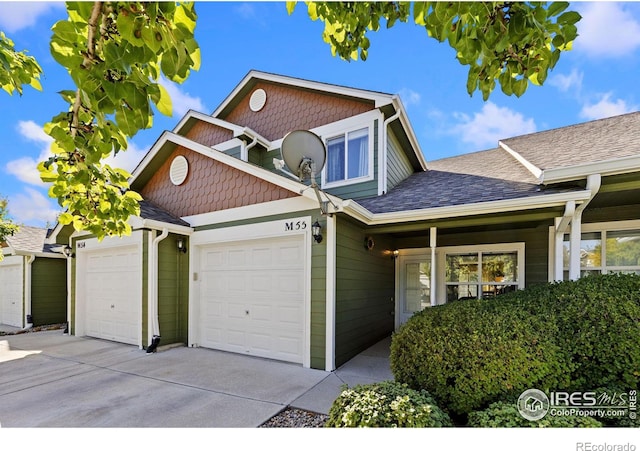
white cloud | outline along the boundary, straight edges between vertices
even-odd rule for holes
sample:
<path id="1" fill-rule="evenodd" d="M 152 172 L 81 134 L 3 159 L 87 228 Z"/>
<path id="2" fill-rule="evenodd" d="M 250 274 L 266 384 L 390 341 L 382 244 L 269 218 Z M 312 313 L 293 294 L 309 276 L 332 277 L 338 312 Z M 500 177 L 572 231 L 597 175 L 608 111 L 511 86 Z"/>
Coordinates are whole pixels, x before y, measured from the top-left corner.
<path id="1" fill-rule="evenodd" d="M 26 156 L 8 162 L 5 167 L 6 171 L 24 182 L 34 185 L 43 185 L 37 167 L 38 163 L 46 159 L 51 155 L 50 150 L 50 146 L 52 139 L 43 131 L 42 127 L 32 121 L 20 121 L 17 127 L 18 133 L 29 141 L 33 142 L 40 147 L 40 153 L 37 159 Z"/>
<path id="2" fill-rule="evenodd" d="M 419 105 L 421 101 L 421 96 L 419 93 L 407 88 L 405 88 L 401 90 L 400 89 L 399 94 L 405 107 L 408 107 L 412 105 Z"/>
<path id="3" fill-rule="evenodd" d="M 66 6 L 61 2 L 3 2 L 0 2 L 0 29 L 9 33 L 15 32 L 31 26 L 35 25 L 40 16 L 44 15 L 55 9 L 62 9 Z"/>
<path id="4" fill-rule="evenodd" d="M 461 140 L 466 143 L 469 143 L 477 147 L 498 146 L 498 140 L 521 135 L 536 132 L 536 126 L 533 119 L 527 119 L 521 114 L 504 107 L 499 107 L 492 102 L 488 102 L 483 105 L 481 112 L 473 114 L 473 117 L 463 113 L 454 113 L 454 117 L 460 122 L 449 129 L 449 133 L 455 135 L 459 135 Z"/>
<path id="5" fill-rule="evenodd" d="M 557 88 L 563 92 L 571 91 L 579 94 L 582 88 L 583 77 L 584 73 L 574 68 L 570 74 L 566 75 L 558 74 L 549 79 L 549 84 Z"/>
<path id="6" fill-rule="evenodd" d="M 53 224 L 56 222 L 60 210 L 55 208 L 55 201 L 35 189 L 29 187 L 25 187 L 25 192 L 11 196 L 8 200 L 9 201 L 8 208 L 12 217 L 16 223 L 42 227 L 48 223 Z"/>
<path id="7" fill-rule="evenodd" d="M 202 101 L 199 97 L 194 97 L 180 89 L 177 84 L 170 81 L 162 77 L 159 82 L 168 92 L 172 101 L 173 111 L 173 116 L 182 116 L 191 109 L 200 112 L 206 112 L 206 108 Z"/>
<path id="8" fill-rule="evenodd" d="M 628 105 L 623 99 L 611 100 L 611 93 L 607 93 L 602 95 L 601 99 L 597 103 L 584 105 L 580 113 L 581 117 L 589 120 L 593 120 L 605 118 L 623 114 L 635 111 L 637 107 L 633 105 Z"/>
<path id="9" fill-rule="evenodd" d="M 130 172 L 132 172 L 148 151 L 148 149 L 142 149 L 129 140 L 127 150 L 119 152 L 115 157 L 111 155 L 104 160 L 104 163 L 114 167 L 122 168 Z"/>
<path id="10" fill-rule="evenodd" d="M 584 52 L 594 57 L 622 57 L 630 54 L 640 47 L 640 22 L 634 18 L 630 10 L 635 7 L 628 4 L 616 2 L 587 2 L 583 3 L 576 3 L 582 18 L 577 24 L 579 35 L 574 44 L 574 50 Z"/>

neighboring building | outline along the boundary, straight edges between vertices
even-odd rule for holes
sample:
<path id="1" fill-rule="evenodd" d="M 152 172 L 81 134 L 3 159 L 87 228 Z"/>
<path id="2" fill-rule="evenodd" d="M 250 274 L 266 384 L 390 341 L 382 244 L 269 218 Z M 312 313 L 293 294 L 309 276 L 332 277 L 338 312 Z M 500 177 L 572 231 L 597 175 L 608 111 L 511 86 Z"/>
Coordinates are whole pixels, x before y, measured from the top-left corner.
<path id="1" fill-rule="evenodd" d="M 14 235 L 6 237 L 6 241 L 0 243 L 0 247 L 4 257 L 0 264 L 0 324 L 21 328 L 67 322 L 67 272 L 66 259 L 60 251 L 60 246 L 45 244 L 48 229 L 25 226 L 21 226 Z"/>
<path id="2" fill-rule="evenodd" d="M 640 271 L 640 112 L 500 141 L 493 149 L 427 163 L 398 96 L 251 71 L 211 115 L 190 111 L 171 132 L 164 132 L 134 172 L 130 185 L 145 198 L 140 218 L 131 219 L 134 231 L 130 237 L 99 241 L 61 226 L 55 230 L 57 243 L 70 243 L 74 250 L 70 320 L 72 332 L 148 347 L 157 334 L 164 344 L 176 342 L 283 360 L 330 371 L 394 330 L 418 310 L 456 299 L 491 296 L 543 282 L 578 277 L 586 272 Z M 331 213 L 322 216 L 315 192 L 277 169 L 282 140 L 288 132 L 302 129 L 317 133 L 327 146 L 327 163 L 318 180 Z M 322 227 L 322 242 L 315 241 L 310 228 L 317 220 Z"/>

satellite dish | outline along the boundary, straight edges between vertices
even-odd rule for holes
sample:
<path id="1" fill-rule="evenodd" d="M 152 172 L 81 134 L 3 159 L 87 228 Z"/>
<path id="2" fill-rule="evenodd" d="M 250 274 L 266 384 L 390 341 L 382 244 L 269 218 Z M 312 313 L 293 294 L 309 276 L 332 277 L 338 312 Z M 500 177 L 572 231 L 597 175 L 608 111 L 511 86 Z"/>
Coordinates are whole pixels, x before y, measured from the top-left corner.
<path id="1" fill-rule="evenodd" d="M 283 139 L 281 149 L 282 158 L 286 166 L 293 174 L 297 175 L 300 181 L 311 180 L 312 187 L 316 185 L 315 178 L 325 165 L 327 152 L 324 144 L 320 137 L 312 132 L 305 130 L 298 130 L 288 133 Z"/>

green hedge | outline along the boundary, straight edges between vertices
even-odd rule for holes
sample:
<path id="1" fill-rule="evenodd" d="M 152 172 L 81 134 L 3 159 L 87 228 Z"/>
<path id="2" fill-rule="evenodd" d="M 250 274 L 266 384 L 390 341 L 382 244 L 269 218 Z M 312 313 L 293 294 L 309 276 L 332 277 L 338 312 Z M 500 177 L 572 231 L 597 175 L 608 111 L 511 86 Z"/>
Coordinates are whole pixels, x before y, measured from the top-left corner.
<path id="1" fill-rule="evenodd" d="M 544 319 L 531 315 L 520 309 L 501 309 L 496 300 L 465 300 L 427 309 L 413 316 L 393 337 L 391 345 L 391 368 L 396 380 L 417 389 L 425 389 L 433 395 L 438 403 L 454 414 L 463 415 L 482 408 L 493 401 L 516 395 L 531 387 L 547 389 L 561 383 L 555 377 L 559 372 L 563 355 L 548 334 L 549 326 Z"/>
<path id="2" fill-rule="evenodd" d="M 413 390 L 404 385 L 389 381 L 366 385 L 359 385 L 352 388 L 344 388 L 340 395 L 333 403 L 325 427 L 444 427 L 452 425 L 449 416 L 436 405 L 434 400 L 427 392 Z"/>
<path id="3" fill-rule="evenodd" d="M 548 414 L 540 420 L 532 421 L 526 419 L 521 416 L 515 404 L 503 402 L 497 402 L 491 404 L 488 408 L 482 411 L 473 412 L 469 414 L 469 419 L 468 426 L 475 427 L 490 428 L 516 427 L 541 428 L 574 428 L 578 427 L 589 428 L 593 428 L 602 427 L 602 423 L 591 417 L 575 416 L 553 416 Z"/>
<path id="4" fill-rule="evenodd" d="M 413 388 L 429 390 L 439 404 L 453 413 L 463 415 L 484 408 L 493 402 L 513 399 L 526 389 L 535 388 L 545 391 L 584 391 L 607 385 L 624 386 L 627 390 L 640 386 L 640 275 L 599 275 L 586 277 L 574 282 L 555 283 L 531 288 L 488 300 L 459 301 L 427 309 L 415 315 L 393 336 L 391 348 L 391 367 L 396 380 Z"/>

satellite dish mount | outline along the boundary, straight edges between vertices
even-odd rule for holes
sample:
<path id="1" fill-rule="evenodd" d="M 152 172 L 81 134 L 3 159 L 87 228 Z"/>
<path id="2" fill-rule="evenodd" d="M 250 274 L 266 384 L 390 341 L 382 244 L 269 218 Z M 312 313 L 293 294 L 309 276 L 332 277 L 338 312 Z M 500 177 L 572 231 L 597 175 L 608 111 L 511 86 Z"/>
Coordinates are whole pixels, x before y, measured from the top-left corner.
<path id="1" fill-rule="evenodd" d="M 281 149 L 282 158 L 289 171 L 297 176 L 300 182 L 310 181 L 310 188 L 314 189 L 323 215 L 328 214 L 328 206 L 331 200 L 323 200 L 319 192 L 321 192 L 316 179 L 318 175 L 322 170 L 325 164 L 327 155 L 326 148 L 321 138 L 312 132 L 305 130 L 297 130 L 289 133 L 283 138 Z"/>

